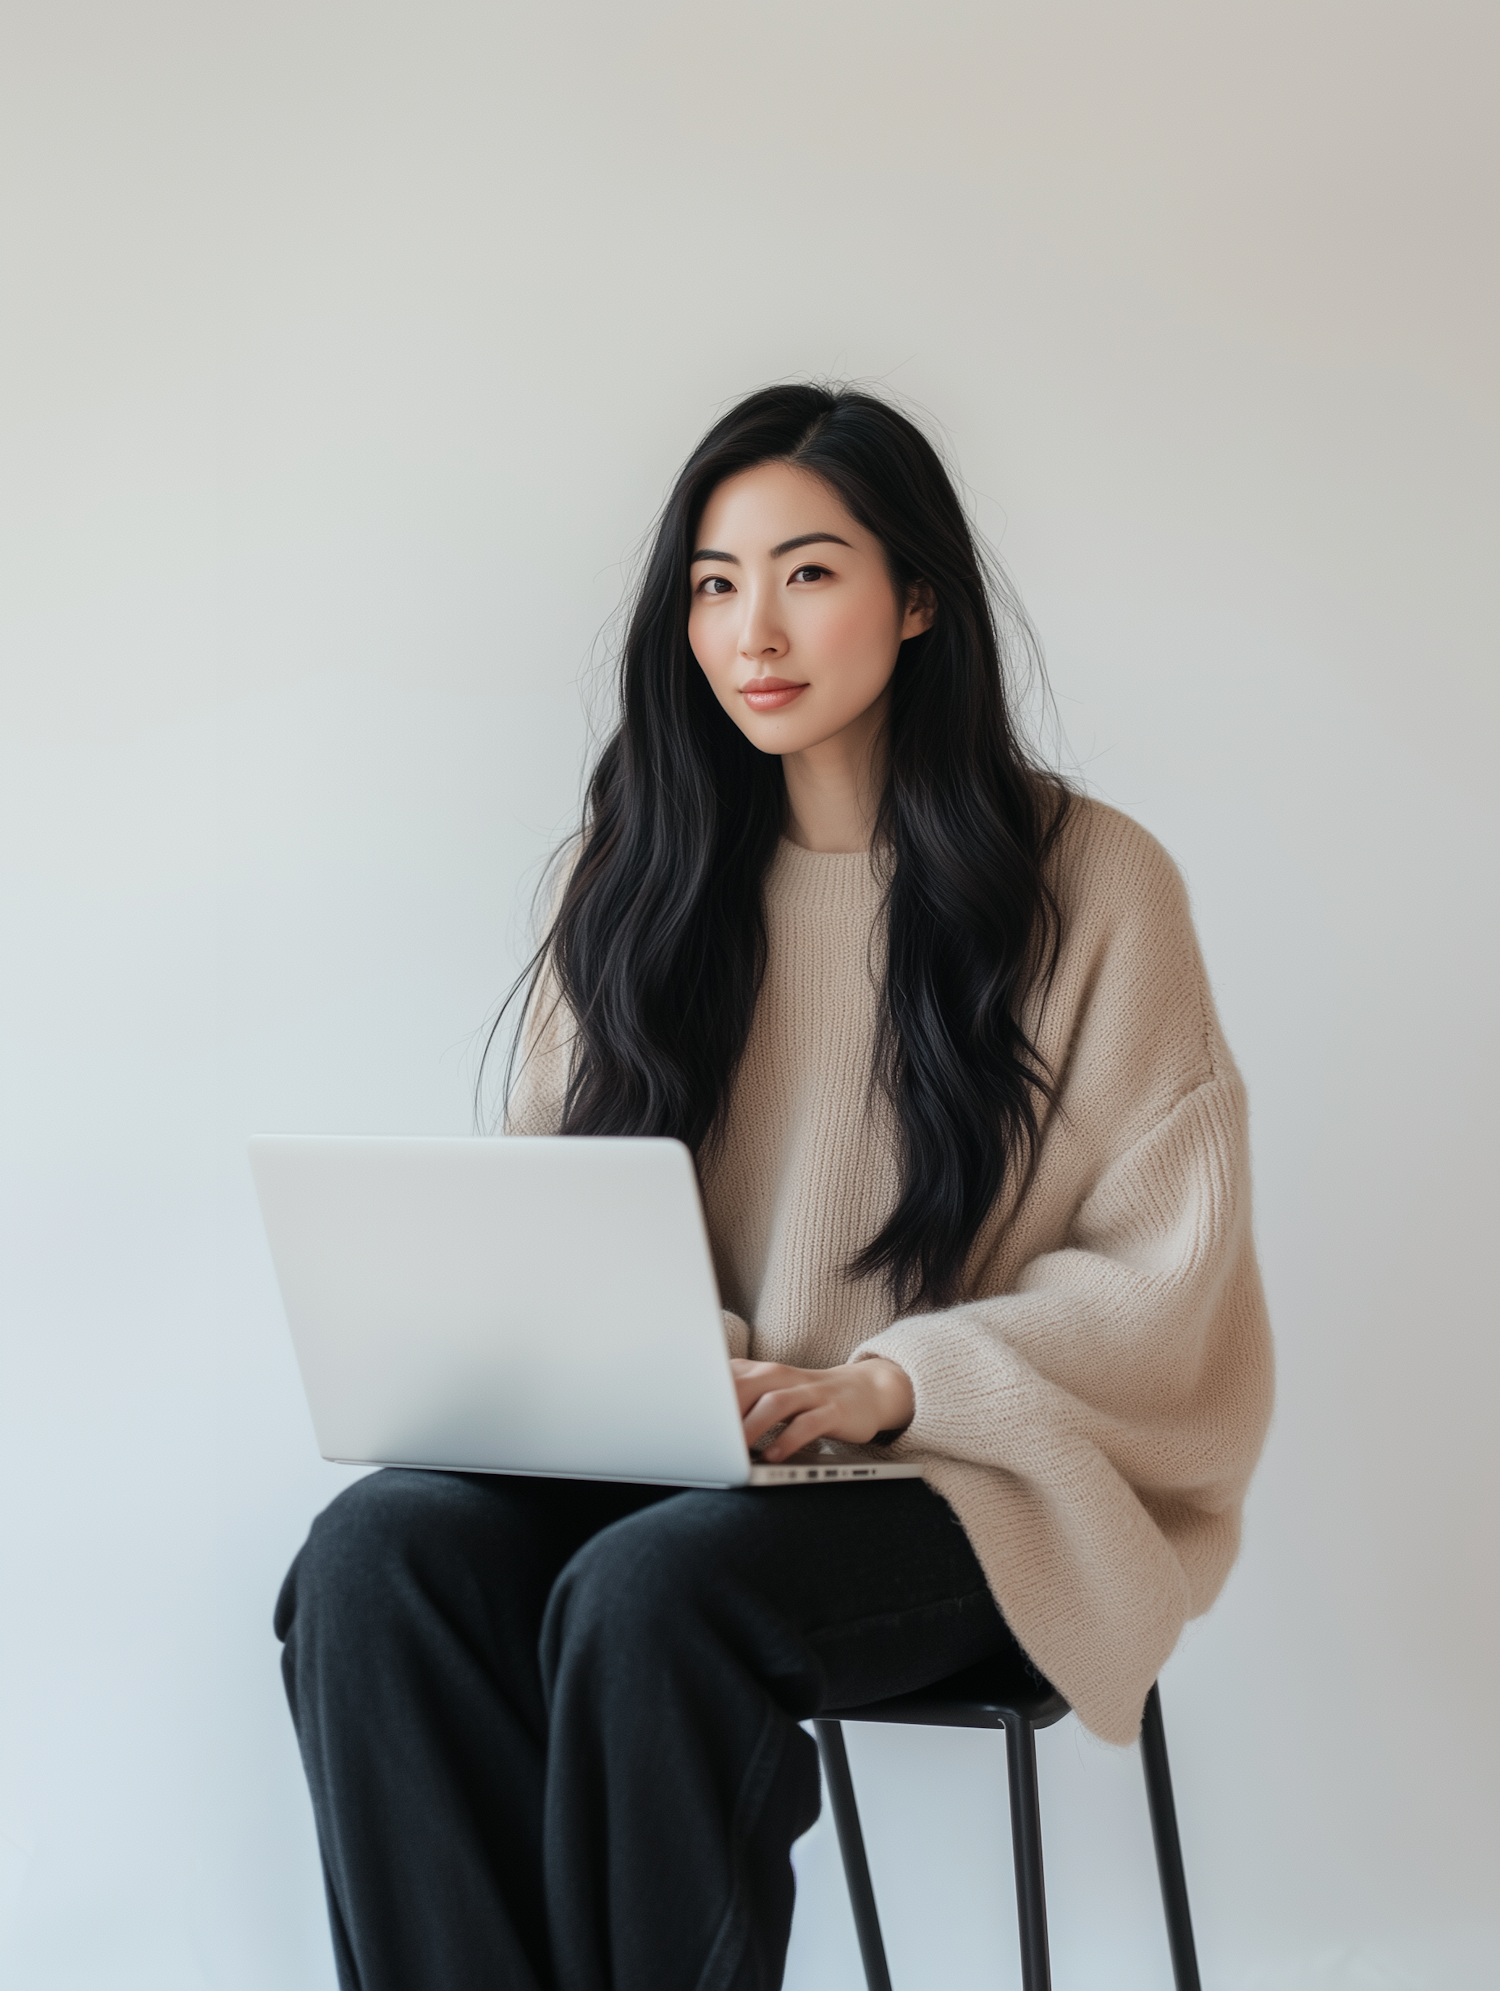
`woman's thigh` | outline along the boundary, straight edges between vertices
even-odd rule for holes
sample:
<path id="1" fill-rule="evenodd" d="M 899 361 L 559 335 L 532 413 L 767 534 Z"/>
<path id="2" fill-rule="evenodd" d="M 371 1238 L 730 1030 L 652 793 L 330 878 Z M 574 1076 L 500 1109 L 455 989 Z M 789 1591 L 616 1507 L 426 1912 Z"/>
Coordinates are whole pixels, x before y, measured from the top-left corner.
<path id="1" fill-rule="evenodd" d="M 663 1497 L 663 1490 L 596 1482 L 386 1469 L 355 1482 L 318 1515 L 284 1585 L 276 1612 L 276 1630 L 285 1641 L 293 1632 L 369 1655 L 401 1632 L 412 1617 L 462 1617 L 484 1645 L 512 1647 L 531 1657 L 550 1591 L 559 1571 L 593 1534 Z"/>
<path id="2" fill-rule="evenodd" d="M 853 1706 L 918 1687 L 1015 1645 L 961 1526 L 945 1501 L 919 1480 L 685 1493 L 620 1519 L 579 1548 L 557 1585 L 548 1633 L 556 1642 L 560 1607 L 581 1625 L 592 1618 L 622 1645 L 670 1638 L 684 1611 L 730 1624 L 776 1626 L 788 1656 L 787 1680 L 799 1702 L 808 1698 L 809 1660 L 819 1706 Z M 802 1719 L 818 1709 L 803 1705 L 787 1709 Z"/>

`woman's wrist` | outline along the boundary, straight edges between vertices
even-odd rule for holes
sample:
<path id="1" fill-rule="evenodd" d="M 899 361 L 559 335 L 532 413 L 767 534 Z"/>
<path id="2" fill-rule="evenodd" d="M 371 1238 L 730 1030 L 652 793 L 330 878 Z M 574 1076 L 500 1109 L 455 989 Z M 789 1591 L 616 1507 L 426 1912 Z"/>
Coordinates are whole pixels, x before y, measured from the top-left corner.
<path id="1" fill-rule="evenodd" d="M 874 1395 L 877 1423 L 873 1442 L 891 1443 L 910 1425 L 915 1413 L 915 1392 L 910 1378 L 905 1370 L 889 1358 L 873 1355 L 861 1358 L 858 1366 L 872 1372 L 869 1379 Z"/>

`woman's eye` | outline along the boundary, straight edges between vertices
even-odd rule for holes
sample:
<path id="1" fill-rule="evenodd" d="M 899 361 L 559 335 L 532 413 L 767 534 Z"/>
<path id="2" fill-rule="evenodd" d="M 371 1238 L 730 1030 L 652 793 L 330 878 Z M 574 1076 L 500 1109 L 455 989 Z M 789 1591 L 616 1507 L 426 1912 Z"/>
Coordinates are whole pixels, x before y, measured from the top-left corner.
<path id="1" fill-rule="evenodd" d="M 794 571 L 790 578 L 794 581 L 815 581 L 825 576 L 829 570 L 817 565 L 805 565 Z"/>
<path id="2" fill-rule="evenodd" d="M 700 592 L 706 595 L 718 595 L 732 591 L 732 585 L 725 577 L 709 575 L 700 585 Z"/>

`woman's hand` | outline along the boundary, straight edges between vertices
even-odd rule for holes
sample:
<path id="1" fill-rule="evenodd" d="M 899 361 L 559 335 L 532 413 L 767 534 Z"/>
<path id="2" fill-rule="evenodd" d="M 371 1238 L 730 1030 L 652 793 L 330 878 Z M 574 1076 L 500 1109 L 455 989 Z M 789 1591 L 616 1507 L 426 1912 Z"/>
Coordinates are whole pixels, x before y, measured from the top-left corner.
<path id="1" fill-rule="evenodd" d="M 760 1462 L 780 1463 L 820 1437 L 865 1444 L 881 1434 L 904 1431 L 915 1413 L 914 1387 L 904 1369 L 888 1359 L 874 1356 L 828 1369 L 807 1369 L 737 1358 L 731 1361 L 747 1443 Z M 758 1441 L 777 1426 L 785 1426 L 770 1443 L 757 1451 Z"/>

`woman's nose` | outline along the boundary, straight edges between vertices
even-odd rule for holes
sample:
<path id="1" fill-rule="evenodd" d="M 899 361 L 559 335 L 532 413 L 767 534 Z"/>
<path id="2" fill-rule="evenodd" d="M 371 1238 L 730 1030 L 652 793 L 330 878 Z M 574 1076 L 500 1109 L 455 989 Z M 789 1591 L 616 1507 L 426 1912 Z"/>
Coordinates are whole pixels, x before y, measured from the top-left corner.
<path id="1" fill-rule="evenodd" d="M 770 605 L 760 598 L 752 597 L 748 602 L 741 630 L 739 646 L 742 655 L 751 660 L 780 656 L 787 648 L 786 636 L 777 619 L 770 611 Z"/>

